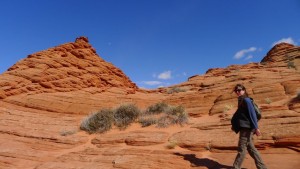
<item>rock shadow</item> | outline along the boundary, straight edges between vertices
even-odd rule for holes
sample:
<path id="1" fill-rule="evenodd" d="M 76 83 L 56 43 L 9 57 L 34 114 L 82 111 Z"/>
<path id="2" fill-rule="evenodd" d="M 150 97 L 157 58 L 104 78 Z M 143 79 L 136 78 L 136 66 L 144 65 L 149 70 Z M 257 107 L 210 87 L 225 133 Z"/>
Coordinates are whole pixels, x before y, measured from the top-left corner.
<path id="1" fill-rule="evenodd" d="M 207 167 L 209 169 L 231 169 L 234 167 L 230 166 L 221 164 L 216 161 L 206 158 L 197 158 L 195 154 L 189 154 L 173 153 L 178 156 L 183 156 L 184 158 L 184 160 L 186 160 L 190 162 L 192 167 Z"/>

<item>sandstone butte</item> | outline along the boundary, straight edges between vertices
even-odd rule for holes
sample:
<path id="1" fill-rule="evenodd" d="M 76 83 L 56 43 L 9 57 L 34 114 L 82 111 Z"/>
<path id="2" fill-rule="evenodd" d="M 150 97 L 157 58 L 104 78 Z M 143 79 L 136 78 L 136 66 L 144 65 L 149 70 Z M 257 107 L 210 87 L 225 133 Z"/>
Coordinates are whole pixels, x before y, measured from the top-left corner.
<path id="1" fill-rule="evenodd" d="M 256 145 L 269 169 L 294 169 L 300 167 L 300 103 L 299 99 L 300 85 L 300 47 L 285 43 L 278 44 L 269 51 L 260 63 L 251 63 L 244 65 L 232 65 L 225 68 L 216 68 L 208 70 L 205 74 L 192 76 L 187 81 L 177 85 L 153 90 L 141 89 L 134 83 L 118 68 L 100 58 L 96 51 L 89 43 L 87 37 L 78 37 L 74 43 L 68 43 L 29 55 L 24 59 L 19 61 L 0 76 L 0 169 L 7 169 L 108 169 L 112 168 L 133 169 L 150 169 L 229 168 L 235 158 L 238 136 L 230 130 L 230 119 L 237 106 L 236 96 L 232 91 L 233 86 L 238 83 L 246 85 L 249 93 L 256 101 L 262 109 L 263 117 L 259 123 L 263 136 L 253 138 Z M 183 105 L 190 116 L 189 124 L 182 126 L 171 126 L 167 128 L 159 128 L 152 126 L 143 128 L 136 122 L 125 130 L 119 130 L 115 128 L 103 134 L 89 134 L 79 129 L 80 123 L 86 116 L 103 108 L 113 108 L 125 103 L 134 103 L 141 109 L 162 101 L 172 105 Z M 248 154 L 243 167 L 249 169 L 255 168 L 254 162 Z M 171 93 L 167 92 L 174 87 L 185 89 L 185 92 Z M 172 142 L 176 142 L 177 146 L 173 149 L 166 148 Z"/>

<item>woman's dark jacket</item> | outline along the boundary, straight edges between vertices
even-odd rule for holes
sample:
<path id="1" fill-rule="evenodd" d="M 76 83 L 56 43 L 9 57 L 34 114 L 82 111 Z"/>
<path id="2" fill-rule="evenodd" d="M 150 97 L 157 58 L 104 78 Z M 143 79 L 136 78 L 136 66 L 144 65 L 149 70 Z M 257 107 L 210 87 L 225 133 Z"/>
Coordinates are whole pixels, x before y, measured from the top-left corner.
<path id="1" fill-rule="evenodd" d="M 232 127 L 232 131 L 233 129 L 237 134 L 240 130 L 240 128 L 247 128 L 254 129 L 258 129 L 257 117 L 255 111 L 252 101 L 249 97 L 245 97 L 241 96 L 238 99 L 238 108 L 231 120 Z"/>

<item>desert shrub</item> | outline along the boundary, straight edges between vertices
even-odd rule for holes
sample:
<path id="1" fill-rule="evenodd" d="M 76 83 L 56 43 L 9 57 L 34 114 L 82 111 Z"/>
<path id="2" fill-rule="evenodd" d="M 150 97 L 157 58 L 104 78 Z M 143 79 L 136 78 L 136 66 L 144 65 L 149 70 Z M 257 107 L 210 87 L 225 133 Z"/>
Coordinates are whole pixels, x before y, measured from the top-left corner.
<path id="1" fill-rule="evenodd" d="M 295 59 L 291 56 L 287 56 L 287 61 L 288 59 L 287 66 L 289 69 L 293 69 L 291 68 L 296 69 L 296 67 L 293 61 Z"/>
<path id="2" fill-rule="evenodd" d="M 165 113 L 169 115 L 173 115 L 178 116 L 181 114 L 184 114 L 185 110 L 183 106 L 179 106 L 173 107 L 175 106 L 169 106 Z"/>
<path id="3" fill-rule="evenodd" d="M 188 90 L 183 88 L 177 87 L 173 87 L 171 88 L 166 92 L 169 94 L 183 92 L 187 91 Z"/>
<path id="4" fill-rule="evenodd" d="M 212 145 L 210 140 L 207 144 L 206 142 L 205 148 L 206 150 L 211 151 L 212 149 Z"/>
<path id="5" fill-rule="evenodd" d="M 111 129 L 113 125 L 114 125 L 120 129 L 126 129 L 130 124 L 134 122 L 138 119 L 138 122 L 144 127 L 156 124 L 157 127 L 168 127 L 169 125 L 178 124 L 182 125 L 188 122 L 188 114 L 185 112 L 184 107 L 180 106 L 175 107 L 167 105 L 166 103 L 161 102 L 154 105 L 148 107 L 145 112 L 141 113 L 138 107 L 133 104 L 124 104 L 113 110 L 109 109 L 103 109 L 95 113 L 91 114 L 82 120 L 80 127 L 80 129 L 85 131 L 91 134 L 94 133 L 102 133 L 107 131 Z M 64 131 L 60 134 L 64 136 L 72 134 L 74 133 L 68 131 Z"/>
<path id="6" fill-rule="evenodd" d="M 157 103 L 153 105 L 152 105 L 147 108 L 145 113 L 148 114 L 159 114 L 163 112 L 168 108 L 168 104 L 167 104 L 164 102 L 160 102 L 158 103 Z"/>
<path id="7" fill-rule="evenodd" d="M 177 141 L 169 141 L 169 144 L 165 147 L 169 149 L 173 149 L 178 145 Z"/>
<path id="8" fill-rule="evenodd" d="M 222 118 L 223 121 L 228 115 L 227 112 L 233 108 L 233 105 L 231 104 L 226 104 L 223 109 L 223 111 L 221 115 L 218 116 Z"/>
<path id="9" fill-rule="evenodd" d="M 232 109 L 233 107 L 233 105 L 231 103 L 230 105 L 226 104 L 224 107 L 223 112 L 225 113 Z"/>
<path id="10" fill-rule="evenodd" d="M 103 109 L 96 113 L 94 113 L 85 118 L 81 123 L 80 129 L 88 132 L 89 133 L 102 133 L 111 129 L 114 120 L 113 119 L 113 111 L 108 109 Z"/>
<path id="11" fill-rule="evenodd" d="M 168 115 L 175 116 L 176 118 L 174 122 L 171 123 L 175 124 L 179 124 L 182 125 L 188 122 L 188 115 L 185 111 L 185 108 L 182 106 L 171 107 L 173 106 L 169 107 L 169 108 L 166 113 Z"/>
<path id="12" fill-rule="evenodd" d="M 271 104 L 272 100 L 270 98 L 266 98 L 265 101 L 267 104 Z"/>
<path id="13" fill-rule="evenodd" d="M 157 127 L 160 128 L 165 128 L 171 125 L 175 124 L 176 118 L 177 120 L 176 116 L 172 115 L 167 115 L 160 117 L 157 121 Z"/>
<path id="14" fill-rule="evenodd" d="M 177 116 L 176 124 L 183 125 L 183 124 L 187 124 L 188 122 L 188 117 L 189 117 L 187 113 L 185 111 L 184 113 L 179 115 L 180 116 Z"/>
<path id="15" fill-rule="evenodd" d="M 291 68 L 295 69 L 296 67 L 294 63 L 295 62 L 289 61 L 288 61 L 287 65 L 289 69 L 293 69 Z"/>
<path id="16" fill-rule="evenodd" d="M 151 125 L 153 125 L 157 123 L 157 119 L 153 117 L 141 117 L 140 119 L 139 117 L 139 122 L 142 126 L 143 127 L 147 127 Z"/>
<path id="17" fill-rule="evenodd" d="M 178 124 L 182 125 L 187 123 L 188 121 L 188 115 L 185 111 L 184 107 L 182 106 L 178 106 L 176 107 L 167 105 L 166 103 L 161 102 L 156 104 L 155 104 L 148 107 L 143 115 L 139 120 L 139 121 L 143 127 L 149 126 L 155 124 L 156 124 L 156 127 L 163 128 L 167 127 L 174 124 Z"/>
<path id="18" fill-rule="evenodd" d="M 122 105 L 115 110 L 114 113 L 114 124 L 120 129 L 125 129 L 133 122 L 137 119 L 140 113 L 140 110 L 133 104 L 124 104 L 126 105 Z"/>

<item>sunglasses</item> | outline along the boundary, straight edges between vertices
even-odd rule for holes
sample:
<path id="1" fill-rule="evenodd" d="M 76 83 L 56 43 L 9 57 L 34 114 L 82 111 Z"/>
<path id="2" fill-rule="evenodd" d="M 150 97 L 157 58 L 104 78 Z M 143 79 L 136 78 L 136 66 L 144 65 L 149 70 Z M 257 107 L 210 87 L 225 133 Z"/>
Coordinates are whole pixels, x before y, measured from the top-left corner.
<path id="1" fill-rule="evenodd" d="M 235 92 L 241 92 L 242 90 L 243 89 L 239 89 L 235 90 Z"/>

